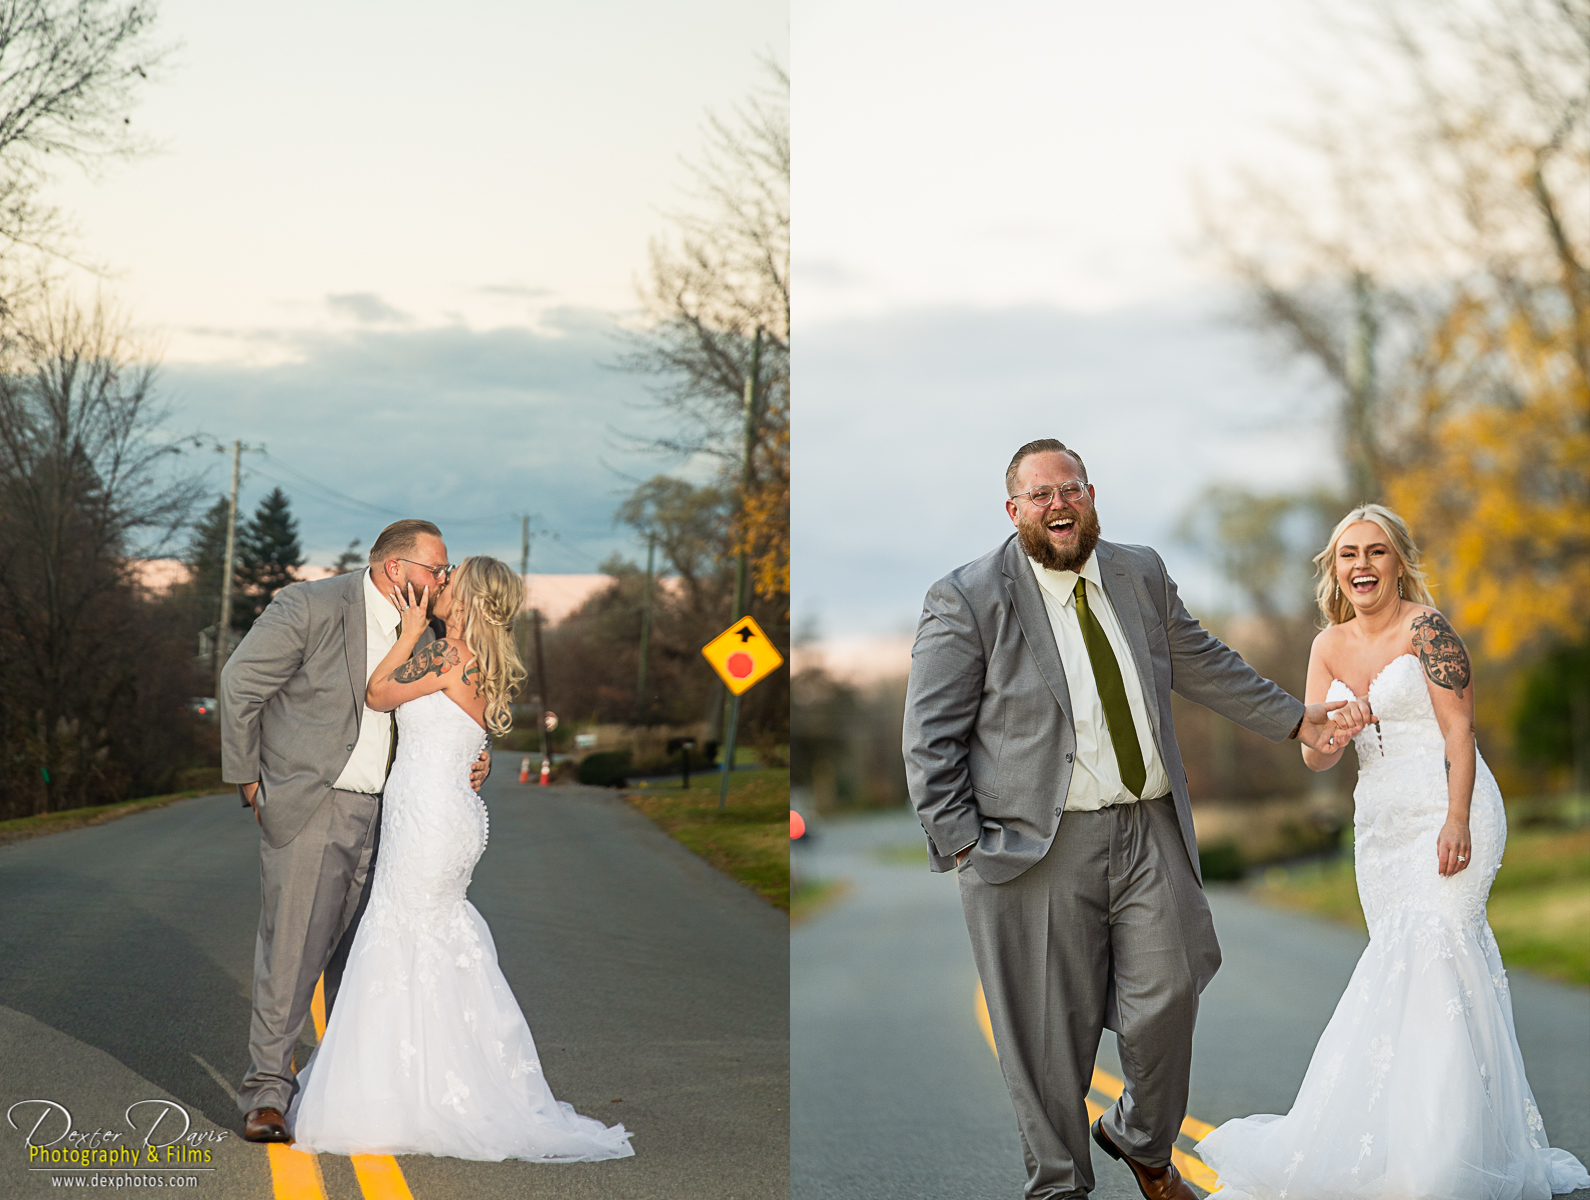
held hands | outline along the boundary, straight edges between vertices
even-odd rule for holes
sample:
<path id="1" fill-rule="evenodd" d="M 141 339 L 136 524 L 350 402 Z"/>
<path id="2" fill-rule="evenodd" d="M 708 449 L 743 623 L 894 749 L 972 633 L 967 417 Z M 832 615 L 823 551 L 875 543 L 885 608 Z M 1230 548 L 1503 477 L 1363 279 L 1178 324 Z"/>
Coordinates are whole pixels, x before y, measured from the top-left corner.
<path id="1" fill-rule="evenodd" d="M 1472 845 L 1467 821 L 1448 818 L 1440 830 L 1437 841 L 1438 873 L 1445 878 L 1467 868 L 1472 855 Z"/>
<path id="2" fill-rule="evenodd" d="M 402 621 L 399 631 L 399 638 L 417 638 L 428 623 L 427 614 L 429 610 L 430 592 L 429 585 L 425 586 L 419 598 L 415 597 L 413 586 L 411 582 L 406 585 L 406 597 L 396 588 L 389 593 L 389 598 L 401 614 Z"/>
<path id="3" fill-rule="evenodd" d="M 1367 700 L 1353 700 L 1308 704 L 1297 736 L 1299 740 L 1320 754 L 1334 756 L 1344 749 L 1348 741 L 1366 726 L 1376 721 Z"/>

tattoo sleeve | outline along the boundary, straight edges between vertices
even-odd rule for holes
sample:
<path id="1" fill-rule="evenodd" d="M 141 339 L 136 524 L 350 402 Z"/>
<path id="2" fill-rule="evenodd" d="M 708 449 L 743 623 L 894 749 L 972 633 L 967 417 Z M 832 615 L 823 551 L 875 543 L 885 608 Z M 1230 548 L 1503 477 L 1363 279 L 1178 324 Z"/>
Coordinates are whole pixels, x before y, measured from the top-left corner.
<path id="1" fill-rule="evenodd" d="M 1454 692 L 1461 700 L 1471 681 L 1471 669 L 1469 657 L 1462 641 L 1444 618 L 1438 612 L 1417 616 L 1412 623 L 1411 641 L 1427 676 L 1436 685 Z"/>
<path id="2" fill-rule="evenodd" d="M 392 680 L 399 683 L 415 682 L 429 674 L 444 675 L 459 662 L 459 652 L 444 639 L 431 643 L 419 649 L 412 658 L 398 667 L 391 675 Z"/>
<path id="3" fill-rule="evenodd" d="M 473 662 L 464 669 L 461 675 L 461 681 L 472 686 L 479 695 L 481 669 L 478 662 Z"/>

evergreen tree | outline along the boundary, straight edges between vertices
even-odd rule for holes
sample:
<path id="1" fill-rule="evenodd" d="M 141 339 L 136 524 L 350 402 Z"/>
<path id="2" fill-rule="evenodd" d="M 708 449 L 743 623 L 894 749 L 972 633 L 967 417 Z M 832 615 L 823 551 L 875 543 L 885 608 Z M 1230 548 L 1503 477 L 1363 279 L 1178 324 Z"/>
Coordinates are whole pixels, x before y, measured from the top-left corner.
<path id="1" fill-rule="evenodd" d="M 183 559 L 191 572 L 190 585 L 195 595 L 212 598 L 218 604 L 225 548 L 229 503 L 225 496 L 219 498 L 196 524 Z"/>
<path id="2" fill-rule="evenodd" d="M 332 566 L 332 570 L 339 575 L 363 568 L 368 565 L 366 554 L 358 549 L 360 545 L 360 539 L 356 538 L 349 543 L 347 548 L 337 557 Z"/>
<path id="3" fill-rule="evenodd" d="M 233 614 L 234 627 L 245 632 L 263 611 L 278 590 L 296 581 L 296 569 L 305 563 L 296 521 L 290 513 L 290 502 L 278 486 L 261 501 L 253 516 L 238 532 L 236 587 L 240 597 Z"/>

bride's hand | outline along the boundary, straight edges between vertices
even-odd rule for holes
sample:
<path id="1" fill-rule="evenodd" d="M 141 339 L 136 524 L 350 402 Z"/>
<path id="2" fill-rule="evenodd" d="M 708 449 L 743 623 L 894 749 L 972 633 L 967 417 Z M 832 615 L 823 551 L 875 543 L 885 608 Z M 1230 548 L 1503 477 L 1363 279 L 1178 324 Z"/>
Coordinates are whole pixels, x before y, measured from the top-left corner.
<path id="1" fill-rule="evenodd" d="M 429 597 L 430 589 L 428 584 L 423 590 L 419 598 L 415 597 L 413 586 L 411 582 L 406 585 L 407 596 L 395 589 L 390 593 L 390 598 L 401 614 L 401 623 L 398 635 L 400 639 L 407 637 L 417 637 L 428 623 Z"/>
<path id="2" fill-rule="evenodd" d="M 1308 704 L 1297 733 L 1298 739 L 1305 745 L 1323 755 L 1335 755 L 1343 750 L 1348 739 L 1362 728 L 1362 722 L 1356 722 L 1350 717 L 1343 722 L 1338 722 L 1336 715 L 1338 711 L 1344 709 L 1348 701 Z"/>
<path id="3" fill-rule="evenodd" d="M 1472 857 L 1472 845 L 1467 822 L 1449 818 L 1444 824 L 1437 838 L 1438 873 L 1443 876 L 1450 876 L 1467 868 Z"/>
<path id="4" fill-rule="evenodd" d="M 1354 698 L 1345 702 L 1341 708 L 1329 714 L 1329 719 L 1336 728 L 1331 733 L 1334 749 L 1344 748 L 1354 735 L 1368 725 L 1377 723 L 1368 699 Z"/>

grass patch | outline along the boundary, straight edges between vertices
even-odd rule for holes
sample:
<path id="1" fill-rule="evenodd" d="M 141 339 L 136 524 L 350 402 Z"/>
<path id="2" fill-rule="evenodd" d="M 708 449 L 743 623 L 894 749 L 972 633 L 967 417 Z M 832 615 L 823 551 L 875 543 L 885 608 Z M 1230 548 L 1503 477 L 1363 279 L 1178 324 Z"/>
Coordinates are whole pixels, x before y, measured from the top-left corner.
<path id="1" fill-rule="evenodd" d="M 1510 833 L 1502 865 L 1492 889 L 1487 915 L 1506 964 L 1565 982 L 1590 985 L 1590 830 L 1572 831 L 1525 829 Z M 1294 868 L 1271 868 L 1249 892 L 1255 899 L 1281 907 L 1308 912 L 1365 929 L 1350 857 Z"/>
<path id="2" fill-rule="evenodd" d="M 890 865 L 924 867 L 929 864 L 927 845 L 925 838 L 919 841 L 880 848 L 873 852 L 875 858 Z"/>
<path id="3" fill-rule="evenodd" d="M 726 811 L 718 812 L 720 777 L 695 778 L 689 791 L 680 790 L 677 785 L 624 792 L 627 801 L 688 849 L 787 913 L 791 908 L 789 846 L 789 771 L 785 768 L 732 772 Z"/>
<path id="4" fill-rule="evenodd" d="M 796 885 L 791 894 L 791 924 L 797 925 L 812 918 L 844 897 L 852 888 L 847 880 L 809 880 Z"/>
<path id="5" fill-rule="evenodd" d="M 108 805 L 71 809 L 39 815 L 0 821 L 0 846 L 54 833 L 102 824 L 133 813 L 151 810 L 181 800 L 217 794 L 217 788 L 198 788 Z"/>

